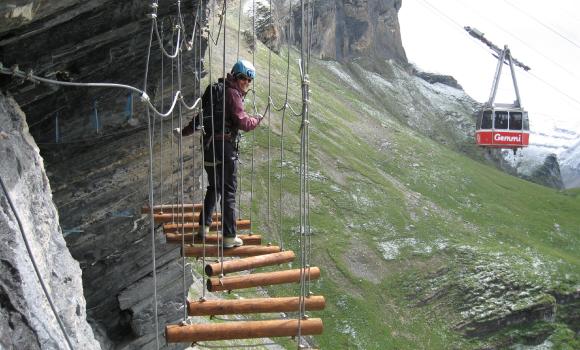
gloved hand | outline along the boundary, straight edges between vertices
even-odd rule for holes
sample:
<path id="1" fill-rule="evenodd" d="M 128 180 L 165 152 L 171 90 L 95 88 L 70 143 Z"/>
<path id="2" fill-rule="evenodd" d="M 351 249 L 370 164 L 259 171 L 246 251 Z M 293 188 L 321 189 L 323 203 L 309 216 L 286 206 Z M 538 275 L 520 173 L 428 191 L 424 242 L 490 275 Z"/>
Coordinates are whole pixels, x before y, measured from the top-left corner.
<path id="1" fill-rule="evenodd" d="M 264 116 L 260 114 L 258 114 L 254 116 L 258 121 L 258 126 L 264 118 Z"/>
<path id="2" fill-rule="evenodd" d="M 180 128 L 177 128 L 173 129 L 173 136 L 178 140 L 180 139 L 181 133 L 182 133 Z"/>

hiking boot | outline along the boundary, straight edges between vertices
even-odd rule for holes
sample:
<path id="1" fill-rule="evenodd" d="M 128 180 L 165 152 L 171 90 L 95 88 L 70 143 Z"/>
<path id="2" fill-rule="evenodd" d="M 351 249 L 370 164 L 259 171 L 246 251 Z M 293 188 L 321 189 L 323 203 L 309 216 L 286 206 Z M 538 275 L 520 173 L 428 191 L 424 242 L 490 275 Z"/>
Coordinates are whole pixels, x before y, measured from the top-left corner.
<path id="1" fill-rule="evenodd" d="M 210 226 L 209 225 L 205 225 L 205 227 L 201 226 L 199 228 L 195 235 L 201 238 L 209 236 L 208 235 L 210 230 Z"/>
<path id="2" fill-rule="evenodd" d="M 234 237 L 225 237 L 223 241 L 223 247 L 226 248 L 231 248 L 236 247 L 243 246 L 243 240 L 236 236 Z"/>

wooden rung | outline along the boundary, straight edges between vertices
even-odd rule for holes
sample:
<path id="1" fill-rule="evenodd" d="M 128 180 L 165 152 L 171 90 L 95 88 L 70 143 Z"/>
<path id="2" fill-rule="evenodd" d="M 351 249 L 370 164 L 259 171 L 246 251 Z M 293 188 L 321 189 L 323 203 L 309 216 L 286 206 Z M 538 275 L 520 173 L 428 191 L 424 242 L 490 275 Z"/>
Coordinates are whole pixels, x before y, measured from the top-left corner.
<path id="1" fill-rule="evenodd" d="M 199 222 L 199 218 L 201 214 L 200 212 L 193 213 L 184 213 L 183 217 L 181 213 L 171 214 L 173 213 L 154 214 L 154 221 L 157 223 L 183 222 Z M 211 220 L 216 221 L 221 219 L 221 213 L 214 213 Z"/>
<path id="2" fill-rule="evenodd" d="M 262 245 L 261 235 L 237 235 L 244 243 L 244 245 Z M 181 234 L 177 233 L 166 233 L 166 242 L 170 244 L 181 244 L 182 242 Z M 185 234 L 185 244 L 202 244 L 203 242 L 201 238 L 197 235 L 194 236 L 193 233 Z M 206 244 L 214 245 L 218 243 L 217 242 L 218 236 L 214 234 L 206 236 L 205 241 Z M 194 240 L 192 243 L 192 238 Z"/>
<path id="3" fill-rule="evenodd" d="M 192 342 L 222 340 L 262 338 L 297 336 L 300 326 L 300 335 L 318 335 L 323 333 L 323 324 L 321 319 L 317 318 L 312 319 L 294 320 L 275 320 L 253 321 L 245 321 L 218 323 L 208 323 L 188 325 L 167 325 L 165 329 L 166 339 L 167 343 Z"/>
<path id="4" fill-rule="evenodd" d="M 293 261 L 295 259 L 295 255 L 293 251 L 285 251 L 276 253 L 269 254 L 228 261 L 221 263 L 208 264 L 205 268 L 205 271 L 208 276 L 215 276 L 221 273 L 225 274 L 233 272 L 238 272 L 255 268 L 280 264 Z M 222 264 L 223 266 L 223 273 L 222 270 Z"/>
<path id="5" fill-rule="evenodd" d="M 181 205 L 177 204 L 167 204 L 165 205 L 155 205 L 153 209 L 154 209 L 154 213 L 166 212 L 170 212 L 173 210 L 181 212 Z M 197 203 L 193 204 L 183 204 L 183 212 L 199 212 L 203 206 L 201 203 Z M 151 212 L 149 206 L 143 206 L 141 210 L 141 214 L 147 214 Z"/>
<path id="6" fill-rule="evenodd" d="M 163 227 L 165 233 L 181 233 L 181 228 L 182 224 L 164 224 Z M 196 223 L 190 223 L 183 224 L 185 233 L 192 233 L 195 229 L 196 233 L 199 229 L 199 223 L 195 222 Z M 250 229 L 250 220 L 237 220 L 237 230 L 246 230 Z M 221 222 L 212 222 L 210 226 L 210 231 L 216 231 L 218 226 L 221 225 Z"/>
<path id="7" fill-rule="evenodd" d="M 195 301 L 188 301 L 188 314 L 191 316 L 206 316 L 217 315 L 240 314 L 263 313 L 286 312 L 299 312 L 300 303 L 300 297 L 280 297 L 278 298 L 263 298 L 247 299 L 225 300 L 219 299 L 215 300 Z M 305 311 L 322 310 L 325 308 L 325 300 L 323 296 L 311 296 L 304 298 Z"/>
<path id="8" fill-rule="evenodd" d="M 268 254 L 280 252 L 280 247 L 276 246 L 240 246 L 242 247 L 226 248 L 223 249 L 223 256 L 231 257 L 232 256 L 237 256 L 241 257 L 254 256 Z M 184 249 L 183 255 L 187 257 L 194 257 L 199 258 L 203 257 L 204 251 L 203 252 L 204 246 L 185 246 Z M 222 249 L 217 246 L 205 246 L 205 257 L 218 257 L 218 249 Z"/>
<path id="9" fill-rule="evenodd" d="M 292 269 L 294 270 L 260 273 L 237 276 L 217 277 L 207 278 L 207 288 L 210 292 L 231 290 L 279 284 L 300 282 L 300 275 L 301 269 Z M 320 278 L 320 269 L 316 267 L 309 268 L 310 274 L 310 280 L 314 280 Z"/>

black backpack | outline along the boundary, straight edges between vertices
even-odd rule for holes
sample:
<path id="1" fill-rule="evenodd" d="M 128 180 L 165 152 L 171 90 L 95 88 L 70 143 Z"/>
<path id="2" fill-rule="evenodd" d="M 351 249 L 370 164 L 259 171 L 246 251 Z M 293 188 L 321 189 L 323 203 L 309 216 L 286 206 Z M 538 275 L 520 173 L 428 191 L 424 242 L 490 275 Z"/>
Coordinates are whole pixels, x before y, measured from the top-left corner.
<path id="1" fill-rule="evenodd" d="M 218 82 L 208 85 L 202 96 L 203 122 L 203 128 L 206 135 L 210 135 L 220 133 L 224 130 L 223 119 L 223 107 L 224 87 L 224 83 L 223 79 L 219 79 Z M 226 115 L 226 129 L 231 126 L 228 115 Z M 213 124 L 212 121 L 212 110 L 213 112 Z M 200 123 L 199 119 L 196 123 Z"/>

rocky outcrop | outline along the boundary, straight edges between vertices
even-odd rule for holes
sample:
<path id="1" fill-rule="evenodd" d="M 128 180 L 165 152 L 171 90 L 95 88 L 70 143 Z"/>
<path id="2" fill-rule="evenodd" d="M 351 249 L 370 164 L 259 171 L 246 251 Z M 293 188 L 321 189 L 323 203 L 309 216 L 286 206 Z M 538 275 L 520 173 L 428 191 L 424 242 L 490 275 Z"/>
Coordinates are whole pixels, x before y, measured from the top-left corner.
<path id="1" fill-rule="evenodd" d="M 555 154 L 549 154 L 545 159 L 544 164 L 534 171 L 529 178 L 530 181 L 546 186 L 558 189 L 564 188 L 557 155 Z"/>
<path id="2" fill-rule="evenodd" d="M 515 309 L 508 313 L 498 315 L 492 314 L 493 317 L 486 317 L 463 324 L 459 325 L 457 328 L 469 336 L 482 336 L 497 332 L 511 325 L 530 324 L 538 320 L 554 320 L 556 313 L 556 301 L 554 297 L 550 295 L 543 295 L 539 300 L 532 304 L 520 309 Z"/>
<path id="3" fill-rule="evenodd" d="M 421 72 L 420 71 L 415 73 L 415 75 L 428 82 L 432 84 L 439 83 L 452 87 L 456 89 L 462 89 L 461 85 L 457 81 L 453 76 L 436 74 L 435 73 Z"/>
<path id="4" fill-rule="evenodd" d="M 13 100 L 0 93 L 0 175 L 15 206 L 15 215 L 3 190 L 0 195 L 0 240 L 2 244 L 0 251 L 0 349 L 66 349 L 67 344 L 33 266 L 34 261 L 58 314 L 75 349 L 100 349 L 87 320 L 79 263 L 73 259 L 66 246 L 59 223 L 58 213 L 52 201 L 51 190 L 37 146 L 28 132 L 28 127 L 23 114 Z M 16 213 L 21 220 L 24 232 L 24 237 L 15 218 Z M 31 251 L 26 248 L 25 237 Z"/>
<path id="5" fill-rule="evenodd" d="M 279 55 L 282 42 L 282 36 L 284 32 L 281 26 L 281 22 L 278 16 L 279 8 L 276 12 L 276 6 L 271 6 L 275 9 L 271 11 L 269 3 L 255 2 L 256 10 L 246 14 L 251 17 L 255 14 L 255 22 L 256 38 L 267 46 L 270 50 Z"/>
<path id="6" fill-rule="evenodd" d="M 398 12 L 402 4 L 402 0 L 336 0 L 334 1 L 314 1 L 313 8 L 312 53 L 323 59 L 332 59 L 346 62 L 358 57 L 369 57 L 379 59 L 392 59 L 400 63 L 407 64 L 407 58 L 402 44 L 398 16 Z M 299 10 L 295 11 L 293 36 L 295 44 L 299 45 L 300 41 L 301 16 Z"/>
<path id="7" fill-rule="evenodd" d="M 165 346 L 162 333 L 166 323 L 179 322 L 183 318 L 184 284 L 191 284 L 191 266 L 181 267 L 180 247 L 167 245 L 161 232 L 155 231 L 152 238 L 148 217 L 139 215 L 141 206 L 147 202 L 148 180 L 147 115 L 137 96 L 132 97 L 125 90 L 68 88 L 34 84 L 0 76 L 0 90 L 9 90 L 27 115 L 27 120 L 46 160 L 48 176 L 70 254 L 80 263 L 87 307 L 86 315 L 103 349 L 156 349 L 156 334 L 160 336 L 161 348 L 180 349 L 187 345 Z M 19 65 L 20 70 L 33 70 L 34 74 L 52 79 L 80 82 L 113 82 L 143 87 L 151 28 L 151 3 L 138 0 L 123 1 L 103 0 L 65 0 L 45 1 L 17 0 L 0 7 L 0 61 L 5 66 Z M 162 65 L 169 73 L 172 66 L 167 57 L 162 58 L 157 38 L 153 36 L 147 83 L 149 96 L 159 108 L 166 109 L 171 91 L 160 87 Z M 197 91 L 195 76 L 200 77 L 202 68 L 197 60 L 199 50 L 183 50 L 185 100 L 191 104 Z M 160 2 L 157 12 L 159 29 L 165 46 L 171 47 L 178 2 Z M 181 7 L 187 40 L 191 40 L 198 1 L 181 1 Z M 156 247 L 158 328 L 156 333 L 153 308 L 153 263 L 152 242 Z M 165 173 L 167 183 L 175 179 L 168 177 L 174 157 L 166 155 Z M 204 53 L 206 42 L 196 35 L 195 44 Z M 205 8 L 201 7 L 198 22 L 202 27 L 206 21 Z M 48 312 L 44 312 L 51 328 L 58 327 Z M 76 269 L 73 281 L 80 285 L 81 271 Z M 166 72 L 163 79 L 168 87 L 172 77 Z M 26 324 L 20 324 L 14 329 L 25 332 Z M 170 149 L 171 139 L 165 139 L 166 151 Z M 53 206 L 54 221 L 58 223 L 59 219 Z M 85 308 L 83 299 L 81 306 L 83 318 Z M 161 95 L 167 98 L 162 108 Z M 164 131 L 171 130 L 167 121 Z M 43 164 L 30 163 L 41 169 Z M 160 202 L 156 191 L 155 202 Z M 78 349 L 91 349 L 89 345 Z"/>
<path id="8" fill-rule="evenodd" d="M 580 188 L 580 141 L 578 141 L 568 149 L 560 154 L 560 167 L 562 176 L 562 180 L 566 188 Z"/>

